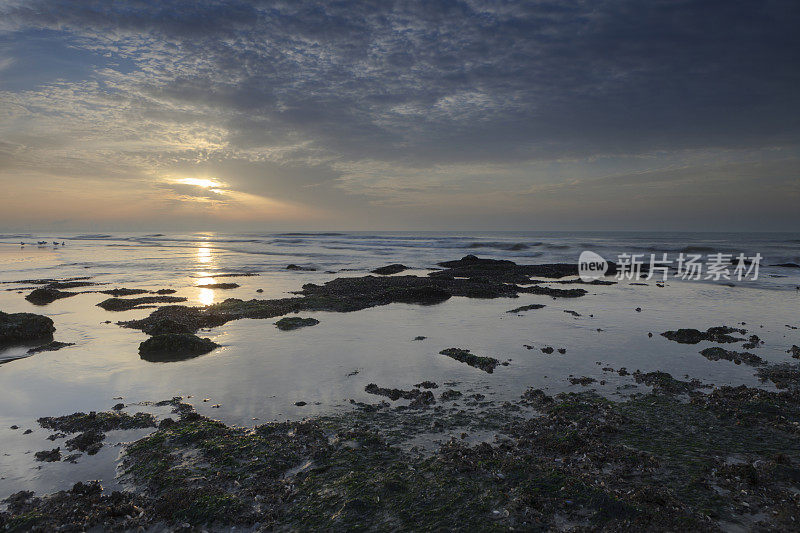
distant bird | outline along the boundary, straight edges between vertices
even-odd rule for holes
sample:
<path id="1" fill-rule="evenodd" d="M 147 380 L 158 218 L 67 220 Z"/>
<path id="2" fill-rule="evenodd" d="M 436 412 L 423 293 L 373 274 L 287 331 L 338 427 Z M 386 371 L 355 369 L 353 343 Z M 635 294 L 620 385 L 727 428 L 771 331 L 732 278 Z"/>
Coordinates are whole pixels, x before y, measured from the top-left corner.
<path id="1" fill-rule="evenodd" d="M 47 241 L 38 241 L 38 245 L 46 245 L 47 243 Z"/>
<path id="2" fill-rule="evenodd" d="M 25 242 L 21 241 L 20 244 L 22 246 L 26 245 L 25 244 Z"/>
<path id="3" fill-rule="evenodd" d="M 65 246 L 65 242 L 62 241 L 61 245 L 64 246 Z"/>
<path id="4" fill-rule="evenodd" d="M 56 241 L 53 241 L 53 245 L 56 246 L 58 246 L 60 243 Z"/>

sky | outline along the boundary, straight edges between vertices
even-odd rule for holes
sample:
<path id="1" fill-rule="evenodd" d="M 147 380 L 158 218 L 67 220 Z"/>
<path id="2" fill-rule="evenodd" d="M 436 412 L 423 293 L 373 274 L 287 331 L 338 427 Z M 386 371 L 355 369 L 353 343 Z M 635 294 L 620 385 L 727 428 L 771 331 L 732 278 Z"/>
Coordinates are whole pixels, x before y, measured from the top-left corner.
<path id="1" fill-rule="evenodd" d="M 794 0 L 735 1 L 439 1 L 310 2 L 306 1 L 118 1 L 0 0 L 0 227 L 4 230 L 131 230 L 263 231 L 299 229 L 380 230 L 637 230 L 799 231 L 800 222 L 800 3 Z"/>

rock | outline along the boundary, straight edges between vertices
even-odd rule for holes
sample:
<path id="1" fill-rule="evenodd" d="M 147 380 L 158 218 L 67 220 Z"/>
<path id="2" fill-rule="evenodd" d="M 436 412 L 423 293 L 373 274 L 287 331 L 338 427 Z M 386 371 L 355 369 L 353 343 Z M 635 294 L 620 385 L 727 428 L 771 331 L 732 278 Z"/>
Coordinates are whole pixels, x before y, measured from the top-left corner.
<path id="1" fill-rule="evenodd" d="M 152 336 L 167 334 L 190 334 L 191 332 L 187 326 L 170 319 L 163 319 L 154 322 L 143 329 L 144 332 Z"/>
<path id="2" fill-rule="evenodd" d="M 561 354 L 565 354 L 566 353 L 566 349 L 564 348 L 560 348 L 556 350 Z"/>
<path id="3" fill-rule="evenodd" d="M 51 450 L 40 451 L 35 453 L 34 456 L 36 461 L 47 462 L 53 462 L 61 460 L 60 446 L 58 448 Z"/>
<path id="4" fill-rule="evenodd" d="M 108 311 L 124 311 L 134 309 L 141 305 L 160 303 L 173 303 L 187 301 L 186 297 L 164 296 L 150 296 L 146 297 L 132 298 L 127 299 L 119 298 L 109 298 L 96 305 Z"/>
<path id="5" fill-rule="evenodd" d="M 216 283 L 212 284 L 197 285 L 198 288 L 215 289 L 232 289 L 240 287 L 235 283 Z"/>
<path id="6" fill-rule="evenodd" d="M 493 373 L 494 370 L 499 363 L 497 359 L 490 357 L 473 355 L 469 350 L 454 348 L 449 348 L 438 352 L 441 354 L 449 357 L 457 361 L 465 363 L 471 366 L 482 370 L 488 373 Z"/>
<path id="7" fill-rule="evenodd" d="M 452 389 L 447 389 L 440 394 L 440 401 L 451 401 L 459 398 L 463 395 L 460 391 Z"/>
<path id="8" fill-rule="evenodd" d="M 546 354 L 551 354 L 554 352 L 554 348 L 549 346 L 543 348 L 541 348 L 541 351 Z"/>
<path id="9" fill-rule="evenodd" d="M 55 328 L 52 320 L 47 317 L 30 313 L 16 313 L 8 314 L 0 311 L 0 345 L 19 343 L 34 340 L 51 338 Z"/>
<path id="10" fill-rule="evenodd" d="M 154 336 L 141 343 L 139 347 L 139 354 L 142 359 L 155 362 L 164 362 L 180 360 L 204 354 L 213 350 L 219 346 L 207 338 L 201 338 L 191 334 L 173 334 L 169 333 Z"/>
<path id="11" fill-rule="evenodd" d="M 552 265 L 517 265 L 512 262 L 502 262 L 499 268 L 491 261 L 470 266 L 467 272 L 458 272 L 452 269 L 434 272 L 425 277 L 411 275 L 347 277 L 337 278 L 322 285 L 307 283 L 297 293 L 298 297 L 265 300 L 243 300 L 231 298 L 219 303 L 205 307 L 170 306 L 160 308 L 144 319 L 125 322 L 119 324 L 125 327 L 144 329 L 157 320 L 168 318 L 187 325 L 192 332 L 200 328 L 222 325 L 227 321 L 245 318 L 271 318 L 302 311 L 319 311 L 350 312 L 397 302 L 424 305 L 432 305 L 446 301 L 452 296 L 483 298 L 515 297 L 522 293 L 539 294 L 554 297 L 579 297 L 588 293 L 583 289 L 560 289 L 530 285 L 530 278 L 518 275 L 529 270 L 552 272 Z M 527 286 L 518 286 L 508 280 L 518 279 Z M 454 275 L 460 273 L 469 275 L 462 277 Z"/>
<path id="12" fill-rule="evenodd" d="M 565 313 L 569 314 L 575 317 L 580 317 L 581 315 L 581 314 L 575 311 L 571 310 L 564 310 L 564 314 Z"/>
<path id="13" fill-rule="evenodd" d="M 303 401 L 297 401 L 296 403 L 295 401 L 295 406 L 303 406 L 307 405 L 307 402 Z"/>
<path id="14" fill-rule="evenodd" d="M 91 412 L 87 413 L 79 412 L 68 415 L 53 417 L 43 417 L 36 420 L 43 428 L 58 431 L 54 438 L 63 438 L 65 433 L 79 433 L 94 430 L 103 432 L 120 429 L 138 429 L 156 427 L 154 415 L 139 412 L 133 415 L 122 412 Z"/>
<path id="15" fill-rule="evenodd" d="M 434 395 L 431 391 L 421 391 L 419 395 L 418 395 L 409 403 L 409 407 L 419 409 L 427 407 L 429 405 L 436 403 Z"/>
<path id="16" fill-rule="evenodd" d="M 790 353 L 792 357 L 796 359 L 800 359 L 800 346 L 794 345 L 788 350 L 787 349 L 787 353 Z"/>
<path id="17" fill-rule="evenodd" d="M 738 352 L 729 350 L 719 347 L 711 347 L 700 351 L 700 354 L 712 361 L 725 360 L 731 361 L 738 365 L 739 364 L 744 363 L 751 366 L 758 366 L 765 365 L 766 361 L 754 354 L 747 352 Z"/>
<path id="18" fill-rule="evenodd" d="M 792 389 L 796 390 L 800 389 L 800 365 L 787 363 L 783 363 L 765 366 L 758 369 L 757 376 L 763 381 L 772 381 L 778 389 Z"/>
<path id="19" fill-rule="evenodd" d="M 428 337 L 422 336 L 418 336 L 414 338 L 413 341 L 421 341 L 426 339 Z"/>
<path id="20" fill-rule="evenodd" d="M 118 403 L 113 406 L 112 409 L 116 411 L 120 411 L 125 408 L 125 404 L 123 403 Z"/>
<path id="21" fill-rule="evenodd" d="M 679 343 L 690 344 L 696 344 L 705 340 L 720 343 L 730 343 L 746 341 L 747 339 L 730 336 L 730 333 L 736 333 L 745 334 L 747 330 L 722 326 L 709 328 L 706 332 L 702 332 L 696 329 L 686 328 L 679 329 L 675 331 L 667 331 L 660 334 L 668 339 Z"/>
<path id="22" fill-rule="evenodd" d="M 634 378 L 637 383 L 642 383 L 653 387 L 654 391 L 656 391 L 667 394 L 686 394 L 694 391 L 699 388 L 707 387 L 697 380 L 692 380 L 688 382 L 675 379 L 669 373 L 658 371 L 643 373 L 637 370 L 633 374 Z"/>
<path id="23" fill-rule="evenodd" d="M 584 386 L 586 386 L 597 381 L 595 378 L 584 376 L 576 378 L 576 377 L 569 378 L 570 383 L 574 385 L 578 384 Z"/>
<path id="24" fill-rule="evenodd" d="M 72 346 L 76 343 L 67 343 L 56 341 L 52 341 L 48 343 L 37 347 L 27 350 L 27 354 L 32 355 L 36 353 L 47 351 L 56 351 L 64 347 Z"/>
<path id="25" fill-rule="evenodd" d="M 394 302 L 425 305 L 432 305 L 440 303 L 449 299 L 452 295 L 446 290 L 430 285 L 424 285 L 426 286 L 395 289 L 392 292 L 391 297 Z"/>
<path id="26" fill-rule="evenodd" d="M 93 455 L 97 453 L 103 445 L 102 442 L 105 438 L 105 434 L 100 431 L 95 429 L 91 429 L 82 433 L 71 439 L 64 442 L 67 449 L 72 451 L 76 450 L 87 453 L 89 455 Z"/>
<path id="27" fill-rule="evenodd" d="M 377 268 L 371 271 L 372 273 L 382 275 L 390 275 L 399 273 L 405 271 L 410 267 L 400 264 L 392 264 L 386 266 Z"/>
<path id="28" fill-rule="evenodd" d="M 313 267 L 307 267 L 301 266 L 294 264 L 288 264 L 286 268 L 287 270 L 306 271 L 316 271 L 317 269 Z"/>
<path id="29" fill-rule="evenodd" d="M 800 268 L 800 264 L 790 262 L 786 263 L 771 265 L 777 267 L 790 268 Z"/>
<path id="30" fill-rule="evenodd" d="M 365 392 L 372 394 L 388 397 L 391 401 L 396 401 L 400 399 L 412 400 L 408 407 L 419 408 L 435 403 L 435 398 L 432 392 L 428 391 L 422 391 L 418 389 L 407 390 L 383 388 L 378 386 L 374 383 L 370 383 L 365 388 Z"/>
<path id="31" fill-rule="evenodd" d="M 30 293 L 24 298 L 35 305 L 45 305 L 59 299 L 73 296 L 79 293 L 62 291 L 51 288 L 37 288 Z"/>
<path id="32" fill-rule="evenodd" d="M 753 349 L 764 343 L 757 335 L 751 335 L 747 342 L 741 346 L 744 348 L 749 349 Z"/>
<path id="33" fill-rule="evenodd" d="M 83 287 L 98 285 L 94 282 L 82 281 L 52 281 L 45 286 L 45 288 L 54 289 L 63 289 Z"/>
<path id="34" fill-rule="evenodd" d="M 423 382 L 413 385 L 418 388 L 433 389 L 438 388 L 438 384 L 432 381 L 423 381 Z"/>
<path id="35" fill-rule="evenodd" d="M 286 331 L 306 327 L 313 326 L 319 324 L 319 320 L 312 318 L 290 317 L 284 317 L 275 323 L 278 329 Z"/>
<path id="36" fill-rule="evenodd" d="M 117 297 L 124 296 L 128 296 L 140 294 L 145 294 L 149 292 L 148 290 L 144 289 L 118 288 L 110 290 L 103 290 L 98 292 L 109 295 Z"/>
<path id="37" fill-rule="evenodd" d="M 160 289 L 155 291 L 156 294 L 161 295 L 166 295 L 173 294 L 178 291 L 173 289 L 165 288 L 164 289 Z"/>
<path id="38" fill-rule="evenodd" d="M 530 310 L 542 309 L 546 305 L 542 304 L 531 304 L 515 308 L 511 310 L 507 311 L 507 313 L 519 313 Z"/>

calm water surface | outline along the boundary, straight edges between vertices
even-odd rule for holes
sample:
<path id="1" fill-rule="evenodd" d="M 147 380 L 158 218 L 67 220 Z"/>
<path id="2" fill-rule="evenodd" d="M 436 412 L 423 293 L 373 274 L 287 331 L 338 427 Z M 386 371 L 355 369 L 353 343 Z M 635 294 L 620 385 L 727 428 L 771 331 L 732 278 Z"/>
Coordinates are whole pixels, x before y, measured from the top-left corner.
<path id="1" fill-rule="evenodd" d="M 239 320 L 200 333 L 222 345 L 210 354 L 181 362 L 153 363 L 139 359 L 138 344 L 147 337 L 141 332 L 117 327 L 114 322 L 147 316 L 152 309 L 108 313 L 95 305 L 108 296 L 90 292 L 36 307 L 23 299 L 33 285 L 17 283 L 0 284 L 0 311 L 44 313 L 56 322 L 55 339 L 76 345 L 24 358 L 27 346 L 0 349 L 0 498 L 22 489 L 51 493 L 80 480 L 98 478 L 113 487 L 119 443 L 138 438 L 147 432 L 109 432 L 107 444 L 96 457 L 81 457 L 78 464 L 33 462 L 33 452 L 63 445 L 63 440 L 51 441 L 35 419 L 78 411 L 105 410 L 122 401 L 129 413 L 144 410 L 167 414 L 143 403 L 184 396 L 202 413 L 232 424 L 252 425 L 272 420 L 296 419 L 350 408 L 350 399 L 374 402 L 377 398 L 364 393 L 365 384 L 407 388 L 423 380 L 458 382 L 458 390 L 480 392 L 494 399 L 514 399 L 531 386 L 554 392 L 583 389 L 568 382 L 570 375 L 596 377 L 595 390 L 612 398 L 631 391 L 632 379 L 601 370 L 605 367 L 667 371 L 678 377 L 689 375 L 711 383 L 759 385 L 752 368 L 724 361 L 710 362 L 697 353 L 709 344 L 687 345 L 670 342 L 657 334 L 668 329 L 740 324 L 766 341 L 754 352 L 772 362 L 792 360 L 785 350 L 800 342 L 800 306 L 800 269 L 764 266 L 757 281 L 736 282 L 733 287 L 720 283 L 670 280 L 665 286 L 620 284 L 589 287 L 591 293 L 579 299 L 555 299 L 534 295 L 492 300 L 455 298 L 436 306 L 396 304 L 350 313 L 302 313 L 320 320 L 319 326 L 287 332 L 276 330 L 272 320 Z M 525 263 L 575 262 L 581 250 L 590 249 L 613 261 L 619 253 L 667 252 L 674 258 L 681 251 L 763 254 L 765 265 L 800 261 L 800 236 L 789 234 L 536 233 L 236 234 L 0 235 L 0 281 L 88 276 L 109 288 L 173 288 L 192 305 L 206 305 L 230 298 L 283 298 L 306 283 L 321 283 L 340 276 L 363 276 L 368 270 L 391 263 L 404 263 L 423 276 L 439 262 L 473 254 Z M 511 362 L 490 375 L 437 354 L 441 349 L 456 346 Z M 242 286 L 231 290 L 206 290 L 196 285 L 232 280 Z M 547 306 L 518 316 L 505 311 L 531 302 Z M 544 345 L 568 350 L 565 355 L 541 353 Z M 39 240 L 66 242 L 64 246 L 35 246 Z M 289 263 L 317 269 L 313 271 L 285 270 Z M 220 274 L 250 272 L 258 276 L 227 278 Z"/>

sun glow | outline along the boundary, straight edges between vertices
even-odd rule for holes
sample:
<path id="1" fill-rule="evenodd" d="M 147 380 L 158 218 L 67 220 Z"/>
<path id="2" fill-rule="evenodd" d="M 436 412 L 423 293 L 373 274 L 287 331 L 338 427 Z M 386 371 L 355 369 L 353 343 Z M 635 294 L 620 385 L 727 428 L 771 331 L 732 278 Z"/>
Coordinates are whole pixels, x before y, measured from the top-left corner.
<path id="1" fill-rule="evenodd" d="M 224 183 L 212 179 L 190 178 L 182 178 L 175 181 L 180 184 L 197 186 L 204 188 L 218 188 L 226 186 Z"/>

